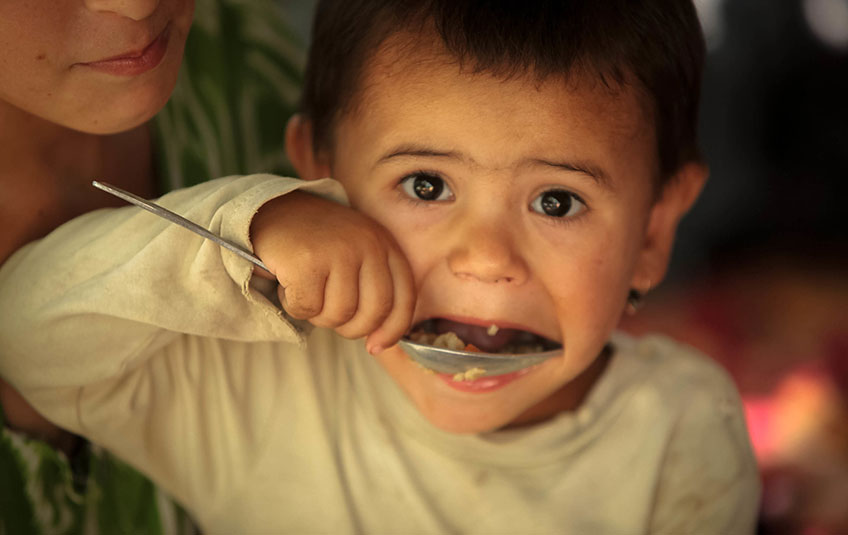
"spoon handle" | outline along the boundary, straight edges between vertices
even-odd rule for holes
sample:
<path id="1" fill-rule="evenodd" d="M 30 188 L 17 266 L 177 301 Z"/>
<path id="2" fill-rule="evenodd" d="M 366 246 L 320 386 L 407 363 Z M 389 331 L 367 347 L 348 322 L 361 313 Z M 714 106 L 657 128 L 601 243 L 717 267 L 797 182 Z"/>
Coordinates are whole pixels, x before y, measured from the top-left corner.
<path id="1" fill-rule="evenodd" d="M 131 193 L 111 185 L 97 181 L 92 181 L 93 186 L 133 204 L 169 221 L 185 228 L 199 235 L 216 243 L 222 247 L 255 264 L 269 273 L 273 274 L 270 270 L 259 258 L 235 244 L 213 233 L 189 220 L 159 205 L 141 198 Z"/>

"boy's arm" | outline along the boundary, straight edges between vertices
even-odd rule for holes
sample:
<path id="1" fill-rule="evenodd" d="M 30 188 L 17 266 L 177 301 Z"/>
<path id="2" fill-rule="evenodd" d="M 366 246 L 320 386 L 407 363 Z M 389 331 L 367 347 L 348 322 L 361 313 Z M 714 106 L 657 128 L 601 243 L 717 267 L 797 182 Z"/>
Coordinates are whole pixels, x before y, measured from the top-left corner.
<path id="1" fill-rule="evenodd" d="M 22 389 L 89 384 L 116 375 L 139 364 L 137 360 L 181 333 L 235 340 L 299 340 L 298 331 L 266 296 L 273 296 L 273 286 L 251 278 L 253 265 L 215 244 L 141 209 L 129 207 L 88 213 L 60 227 L 45 238 L 21 249 L 0 267 L 0 373 Z M 256 211 L 268 201 L 298 188 L 344 201 L 344 193 L 338 183 L 329 180 L 309 182 L 266 175 L 223 178 L 166 195 L 157 202 L 251 251 L 248 232 Z"/>
<path id="2" fill-rule="evenodd" d="M 667 448 L 655 498 L 655 505 L 649 532 L 653 534 L 714 534 L 741 535 L 754 533 L 759 504 L 760 484 L 756 461 L 751 450 L 740 399 L 729 379 L 722 379 L 719 387 L 706 391 L 695 391 L 689 404 L 681 415 Z"/>
<path id="3" fill-rule="evenodd" d="M 149 474 L 182 501 L 213 508 L 218 497 L 232 491 L 240 472 L 252 460 L 242 455 L 259 442 L 270 414 L 275 366 L 286 360 L 268 350 L 263 355 L 248 349 L 271 344 L 236 344 L 226 340 L 300 342 L 298 330 L 266 296 L 274 296 L 274 284 L 250 277 L 253 265 L 216 245 L 136 207 L 90 213 L 64 225 L 45 238 L 22 249 L 0 267 L 0 374 L 21 390 L 36 407 L 56 423 L 105 445 Z M 159 203 L 249 249 L 249 226 L 257 209 L 271 199 L 298 188 L 344 200 L 343 190 L 333 181 L 306 182 L 262 175 L 217 180 L 164 196 Z M 256 289 L 260 282 L 268 283 L 262 293 Z"/>

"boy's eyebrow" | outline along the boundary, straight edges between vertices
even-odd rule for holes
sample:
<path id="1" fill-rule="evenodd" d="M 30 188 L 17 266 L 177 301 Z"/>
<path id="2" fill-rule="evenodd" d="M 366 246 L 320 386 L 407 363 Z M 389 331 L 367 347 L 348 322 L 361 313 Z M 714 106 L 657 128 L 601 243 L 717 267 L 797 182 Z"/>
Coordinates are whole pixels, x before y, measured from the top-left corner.
<path id="1" fill-rule="evenodd" d="M 422 157 L 436 157 L 453 159 L 465 161 L 468 160 L 474 162 L 456 151 L 441 151 L 417 145 L 402 145 L 393 148 L 387 153 L 378 159 L 375 166 L 393 158 L 405 156 Z"/>
<path id="2" fill-rule="evenodd" d="M 581 162 L 551 161 L 543 159 L 531 159 L 527 162 L 534 164 L 553 167 L 583 174 L 594 180 L 600 186 L 607 188 L 611 188 L 612 184 L 608 174 L 603 171 L 600 167 L 589 162 Z"/>
<path id="3" fill-rule="evenodd" d="M 529 158 L 521 162 L 521 165 L 531 165 L 553 167 L 585 175 L 602 187 L 611 188 L 612 184 L 608 175 L 598 166 L 588 162 L 553 161 L 541 158 Z M 472 158 L 455 151 L 444 151 L 418 145 L 409 144 L 394 147 L 378 159 L 374 167 L 396 157 L 430 157 L 451 159 L 476 164 Z"/>

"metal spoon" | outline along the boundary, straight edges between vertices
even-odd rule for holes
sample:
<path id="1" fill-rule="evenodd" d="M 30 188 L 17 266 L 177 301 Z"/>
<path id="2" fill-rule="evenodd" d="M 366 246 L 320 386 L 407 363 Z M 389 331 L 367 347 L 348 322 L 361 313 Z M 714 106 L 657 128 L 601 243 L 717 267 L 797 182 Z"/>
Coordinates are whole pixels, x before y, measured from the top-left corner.
<path id="1" fill-rule="evenodd" d="M 424 367 L 440 373 L 456 374 L 470 372 L 474 377 L 497 375 L 513 372 L 538 364 L 561 353 L 560 349 L 536 353 L 516 354 L 498 354 L 452 350 L 418 343 L 403 339 L 398 342 L 401 347 L 411 358 Z M 214 242 L 271 273 L 269 269 L 261 260 L 251 253 L 175 213 L 155 203 L 146 200 L 126 191 L 111 185 L 93 180 L 92 185 L 169 221 L 177 224 L 201 236 Z"/>
<path id="2" fill-rule="evenodd" d="M 472 377 L 500 375 L 516 371 L 539 364 L 550 358 L 560 355 L 562 350 L 558 349 L 534 353 L 510 354 L 500 354 L 455 350 L 422 344 L 403 339 L 397 342 L 403 350 L 415 361 L 424 367 L 440 373 L 457 374 L 472 371 Z"/>

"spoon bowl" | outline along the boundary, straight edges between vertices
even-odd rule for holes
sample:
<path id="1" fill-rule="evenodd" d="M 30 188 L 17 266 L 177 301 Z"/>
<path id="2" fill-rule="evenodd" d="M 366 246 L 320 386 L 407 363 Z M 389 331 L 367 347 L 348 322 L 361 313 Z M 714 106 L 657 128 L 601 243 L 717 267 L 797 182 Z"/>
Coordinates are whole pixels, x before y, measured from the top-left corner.
<path id="1" fill-rule="evenodd" d="M 500 375 L 517 371 L 543 362 L 562 353 L 562 348 L 548 351 L 532 353 L 510 354 L 490 353 L 448 349 L 414 342 L 402 338 L 398 344 L 414 361 L 426 368 L 439 373 L 454 374 L 464 373 L 475 370 L 474 377 Z"/>

